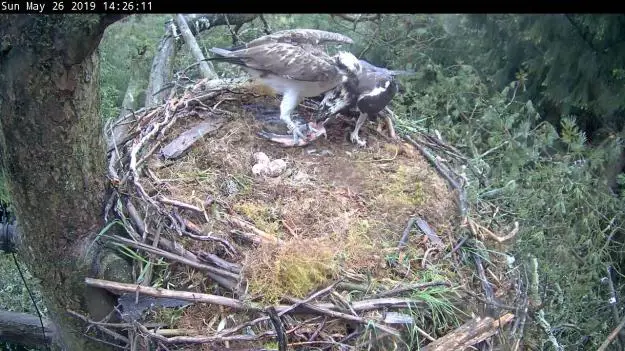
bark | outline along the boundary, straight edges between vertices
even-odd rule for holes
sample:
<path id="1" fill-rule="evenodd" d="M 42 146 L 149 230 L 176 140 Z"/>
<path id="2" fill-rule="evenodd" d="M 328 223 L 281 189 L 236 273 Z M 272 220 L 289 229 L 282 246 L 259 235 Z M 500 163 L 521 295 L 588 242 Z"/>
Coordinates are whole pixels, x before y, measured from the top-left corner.
<path id="1" fill-rule="evenodd" d="M 200 71 L 203 77 L 204 78 L 213 79 L 217 78 L 212 65 L 210 62 L 206 61 L 201 49 L 197 43 L 187 24 L 186 20 L 183 15 L 179 14 L 176 17 L 176 21 L 183 37 L 191 52 L 196 61 L 199 65 Z"/>
<path id="2" fill-rule="evenodd" d="M 474 345 L 485 340 L 494 335 L 499 331 L 514 318 L 514 314 L 508 313 L 501 316 L 497 319 L 490 317 L 482 317 L 478 316 L 468 321 L 464 324 L 448 334 L 434 341 L 421 350 L 427 351 L 469 350 Z"/>
<path id="3" fill-rule="evenodd" d="M 33 275 L 40 280 L 42 295 L 58 332 L 55 346 L 68 350 L 109 350 L 108 346 L 92 341 L 82 335 L 84 324 L 66 314 L 67 308 L 95 316 L 107 312 L 105 308 L 111 308 L 112 297 L 99 290 L 84 287 L 84 278 L 94 274 L 90 271 L 92 255 L 86 249 L 103 226 L 103 215 L 106 167 L 105 147 L 99 114 L 99 67 L 95 50 L 106 27 L 123 16 L 81 14 L 49 16 L 37 15 L 0 15 L 0 91 L 0 148 L 3 152 L 2 161 L 7 177 L 7 185 L 21 233 L 22 244 L 17 253 Z"/>
<path id="4" fill-rule="evenodd" d="M 56 334 L 55 326 L 48 320 L 43 320 L 44 329 L 42 330 L 41 322 L 37 316 L 25 313 L 21 313 L 6 311 L 0 311 L 0 340 L 6 341 L 28 347 L 41 347 L 50 343 Z"/>

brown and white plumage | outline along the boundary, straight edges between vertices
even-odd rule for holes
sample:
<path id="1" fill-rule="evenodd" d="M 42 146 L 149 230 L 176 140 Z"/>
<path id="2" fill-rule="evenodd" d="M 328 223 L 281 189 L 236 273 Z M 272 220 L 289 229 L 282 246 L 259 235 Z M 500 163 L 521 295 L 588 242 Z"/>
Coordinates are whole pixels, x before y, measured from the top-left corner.
<path id="1" fill-rule="evenodd" d="M 360 60 L 360 73 L 325 94 L 324 98 L 320 104 L 319 115 L 320 119 L 327 119 L 331 116 L 340 113 L 345 113 L 353 109 L 357 110 L 360 114 L 355 127 L 350 136 L 351 141 L 361 146 L 366 146 L 365 142 L 359 138 L 358 134 L 360 129 L 369 117 L 376 118 L 378 113 L 384 109 L 394 97 L 398 90 L 398 86 L 394 76 L 405 74 L 413 74 L 413 72 L 388 70 L 384 68 L 375 66 L 363 60 Z"/>
<path id="2" fill-rule="evenodd" d="M 275 91 L 283 96 L 280 108 L 281 119 L 286 122 L 289 127 L 293 132 L 295 139 L 304 137 L 302 133 L 292 121 L 291 115 L 302 98 L 317 96 L 332 89 L 338 85 L 359 73 L 361 68 L 357 58 L 349 52 L 339 52 L 336 56 L 323 55 L 304 46 L 264 39 L 264 43 L 259 43 L 234 51 L 217 48 L 209 50 L 218 56 L 209 59 L 239 65 L 254 78 L 269 86 Z M 323 42 L 323 35 L 299 30 L 297 35 L 285 36 L 281 38 L 294 38 L 298 40 L 313 43 Z M 302 33 L 308 33 L 307 37 Z"/>
<path id="3" fill-rule="evenodd" d="M 289 29 L 272 33 L 253 40 L 243 46 L 250 48 L 249 47 L 273 43 L 285 43 L 293 45 L 309 45 L 318 46 L 330 43 L 334 43 L 353 44 L 353 40 L 347 36 L 337 33 L 314 29 Z"/>

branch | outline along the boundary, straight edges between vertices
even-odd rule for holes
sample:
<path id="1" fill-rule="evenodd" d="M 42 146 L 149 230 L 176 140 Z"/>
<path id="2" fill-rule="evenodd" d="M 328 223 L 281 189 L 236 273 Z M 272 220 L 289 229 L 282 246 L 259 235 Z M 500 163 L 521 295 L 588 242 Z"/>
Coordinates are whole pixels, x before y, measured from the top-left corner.
<path id="1" fill-rule="evenodd" d="M 597 350 L 598 351 L 605 351 L 607 348 L 618 335 L 620 332 L 625 326 L 625 318 L 623 318 L 617 327 L 612 331 L 608 337 Z"/>
<path id="2" fill-rule="evenodd" d="M 332 17 L 336 16 L 340 18 L 350 22 L 355 23 L 366 21 L 375 21 L 381 19 L 381 14 L 359 14 L 355 15 L 345 14 L 331 14 Z"/>
<path id="3" fill-rule="evenodd" d="M 263 309 L 258 305 L 253 303 L 246 304 L 238 300 L 221 296 L 207 294 L 182 291 L 178 291 L 159 288 L 155 288 L 131 284 L 121 283 L 91 278 L 85 278 L 85 283 L 89 286 L 115 291 L 131 293 L 139 293 L 153 297 L 164 298 L 173 298 L 193 302 L 199 302 L 212 304 L 229 307 L 237 310 L 260 311 Z"/>
<path id="4" fill-rule="evenodd" d="M 41 322 L 37 316 L 25 313 L 20 313 L 0 310 L 0 340 L 31 347 L 35 347 L 44 345 L 48 345 L 55 339 L 56 331 L 53 323 L 48 320 L 43 320 L 45 335 L 42 335 Z"/>

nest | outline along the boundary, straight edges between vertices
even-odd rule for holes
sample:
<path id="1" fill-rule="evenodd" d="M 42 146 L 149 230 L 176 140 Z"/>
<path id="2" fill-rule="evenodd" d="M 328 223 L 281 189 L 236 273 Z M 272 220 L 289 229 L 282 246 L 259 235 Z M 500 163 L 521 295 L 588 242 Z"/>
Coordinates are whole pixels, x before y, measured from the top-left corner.
<path id="1" fill-rule="evenodd" d="M 443 248 L 454 241 L 452 230 L 458 222 L 458 195 L 411 143 L 386 138 L 371 130 L 366 132 L 367 148 L 359 148 L 345 139 L 351 122 L 339 119 L 327 126 L 328 136 L 301 148 L 286 148 L 256 136 L 276 112 L 280 100 L 259 86 L 242 80 L 231 81 L 217 80 L 197 83 L 179 96 L 172 95 L 164 105 L 131 114 L 107 126 L 109 140 L 109 177 L 113 190 L 105 211 L 106 221 L 117 220 L 125 229 L 124 235 L 108 235 L 110 239 L 135 251 L 139 285 L 98 283 L 109 290 L 193 302 L 174 320 L 163 321 L 163 311 L 151 311 L 134 331 L 149 336 L 157 344 L 201 344 L 208 350 L 219 345 L 246 347 L 276 342 L 281 347 L 329 347 L 349 344 L 361 350 L 365 344 L 382 349 L 407 348 L 406 335 L 413 332 L 414 312 L 427 320 L 435 314 L 424 300 L 415 298 L 417 293 L 450 285 L 442 260 Z M 314 113 L 315 101 L 304 100 L 297 113 L 305 119 Z M 280 165 L 270 172 L 252 171 L 260 158 Z M 434 340 L 432 336 L 445 331 L 419 329 L 420 338 Z M 170 333 L 148 325 L 159 320 Z"/>

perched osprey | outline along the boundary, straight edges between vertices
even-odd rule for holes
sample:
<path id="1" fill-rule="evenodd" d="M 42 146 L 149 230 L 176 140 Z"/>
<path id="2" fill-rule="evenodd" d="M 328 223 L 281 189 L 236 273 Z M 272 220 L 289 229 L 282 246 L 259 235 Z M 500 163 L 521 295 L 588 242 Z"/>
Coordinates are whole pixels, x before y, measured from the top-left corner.
<path id="1" fill-rule="evenodd" d="M 395 75 L 410 74 L 414 72 L 404 71 L 395 71 L 375 66 L 364 60 L 359 60 L 361 69 L 360 73 L 326 93 L 320 105 L 319 112 L 319 119 L 325 119 L 324 124 L 328 121 L 330 117 L 339 113 L 346 113 L 351 110 L 357 110 L 360 114 L 355 127 L 350 136 L 351 141 L 361 146 L 365 146 L 366 142 L 361 140 L 358 135 L 359 130 L 368 118 L 376 119 L 378 113 L 384 109 L 394 97 L 398 91 L 398 84 L 395 79 Z"/>
<path id="2" fill-rule="evenodd" d="M 303 134 L 290 118 L 302 98 L 318 96 L 355 77 L 360 74 L 361 68 L 359 60 L 351 53 L 343 51 L 333 56 L 308 49 L 303 46 L 282 42 L 275 42 L 270 41 L 232 51 L 213 47 L 210 51 L 217 55 L 209 60 L 228 62 L 242 67 L 254 78 L 269 86 L 283 97 L 280 107 L 280 117 L 287 125 L 292 132 L 296 145 L 299 138 L 305 138 Z M 308 38 L 309 42 L 323 41 L 324 35 L 308 29 L 308 36 L 303 35 L 301 29 L 298 35 L 290 34 L 301 41 Z"/>

